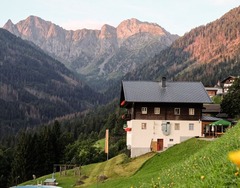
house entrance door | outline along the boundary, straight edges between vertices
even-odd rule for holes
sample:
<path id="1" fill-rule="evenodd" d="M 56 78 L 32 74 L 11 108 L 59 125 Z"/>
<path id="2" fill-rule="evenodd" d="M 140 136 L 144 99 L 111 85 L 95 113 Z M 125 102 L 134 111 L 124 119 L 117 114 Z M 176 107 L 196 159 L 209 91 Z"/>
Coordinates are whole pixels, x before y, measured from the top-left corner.
<path id="1" fill-rule="evenodd" d="M 159 151 L 163 150 L 163 139 L 157 139 L 157 151 Z"/>

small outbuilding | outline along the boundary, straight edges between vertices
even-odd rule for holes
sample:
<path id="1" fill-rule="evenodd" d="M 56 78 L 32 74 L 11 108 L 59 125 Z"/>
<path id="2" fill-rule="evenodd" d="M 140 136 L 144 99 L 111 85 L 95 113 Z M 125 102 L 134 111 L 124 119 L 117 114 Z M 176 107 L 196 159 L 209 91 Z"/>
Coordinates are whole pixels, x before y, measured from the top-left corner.
<path id="1" fill-rule="evenodd" d="M 58 184 L 56 180 L 57 179 L 51 178 L 50 179 L 46 179 L 44 182 L 44 185 L 54 185 L 54 186 Z"/>

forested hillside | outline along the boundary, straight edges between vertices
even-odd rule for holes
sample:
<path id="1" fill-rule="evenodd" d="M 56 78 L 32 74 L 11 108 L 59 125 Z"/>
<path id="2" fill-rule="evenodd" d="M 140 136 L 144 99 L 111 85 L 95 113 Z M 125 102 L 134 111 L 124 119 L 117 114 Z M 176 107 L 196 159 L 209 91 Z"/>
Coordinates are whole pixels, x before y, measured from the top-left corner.
<path id="1" fill-rule="evenodd" d="M 79 80 L 79 78 L 67 69 L 64 65 L 43 53 L 43 51 L 28 42 L 24 41 L 5 30 L 0 29 L 0 109 L 0 138 L 9 131 L 12 131 L 23 127 L 32 126 L 37 124 L 44 123 L 57 117 L 72 113 L 80 112 L 90 108 L 97 104 L 100 104 L 105 101 L 103 95 L 96 93 L 89 87 Z"/>
<path id="2" fill-rule="evenodd" d="M 121 117 L 122 113 L 118 106 L 121 76 L 117 73 L 118 61 L 123 60 L 120 66 L 126 70 L 131 71 L 122 79 L 141 80 L 159 80 L 163 75 L 172 80 L 194 80 L 201 81 L 206 85 L 212 85 L 229 75 L 239 75 L 240 65 L 240 7 L 232 10 L 216 21 L 192 30 L 177 40 L 169 47 L 162 51 L 153 58 L 145 62 L 145 54 L 149 52 L 140 47 L 137 54 L 142 65 L 131 64 L 129 67 L 122 64 L 132 60 L 124 61 L 128 50 L 123 46 L 121 52 L 106 60 L 115 60 L 112 68 L 102 58 L 98 59 L 99 66 L 95 67 L 97 71 L 88 75 L 95 81 L 92 85 L 96 86 L 103 91 L 109 88 L 105 93 L 98 93 L 83 83 L 80 77 L 68 69 L 60 62 L 46 54 L 32 43 L 25 41 L 0 28 L 0 187 L 8 187 L 32 178 L 33 173 L 38 176 L 54 172 L 53 165 L 60 163 L 82 165 L 105 160 L 105 155 L 102 149 L 95 146 L 97 140 L 104 138 L 106 128 L 110 130 L 110 149 L 109 158 L 121 152 L 127 152 L 125 139 L 126 135 L 123 129 L 125 122 Z M 100 73 L 107 75 L 118 79 L 110 79 L 103 83 L 101 79 L 95 79 L 94 75 Z M 134 45 L 138 38 L 132 37 L 133 40 L 126 40 L 126 44 Z M 86 66 L 84 70 L 92 70 L 90 66 Z M 110 74 L 113 69 L 117 71 Z"/>
<path id="3" fill-rule="evenodd" d="M 240 6 L 230 11 L 219 19 L 204 26 L 201 26 L 192 30 L 177 40 L 168 48 L 164 50 L 136 70 L 132 73 L 127 74 L 126 79 L 159 80 L 163 75 L 173 80 L 191 80 L 201 81 L 206 85 L 213 85 L 217 83 L 217 81 L 225 78 L 230 75 L 239 75 L 240 65 Z"/>
<path id="4" fill-rule="evenodd" d="M 115 102 L 113 102 L 103 107 L 99 107 L 87 113 L 82 113 L 74 118 L 66 119 L 61 121 L 56 121 L 50 124 L 42 125 L 38 127 L 21 130 L 18 134 L 6 137 L 0 140 L 0 187 L 3 188 L 32 179 L 33 174 L 37 177 L 47 174 L 52 173 L 54 170 L 59 171 L 59 169 L 54 169 L 54 164 L 68 164 L 80 166 L 106 160 L 106 155 L 104 152 L 103 148 L 96 146 L 96 141 L 105 137 L 105 129 L 109 129 L 110 136 L 109 143 L 109 158 L 116 156 L 119 152 L 124 152 L 126 148 L 125 139 L 125 132 L 123 128 L 124 121 L 121 118 L 121 113 Z"/>

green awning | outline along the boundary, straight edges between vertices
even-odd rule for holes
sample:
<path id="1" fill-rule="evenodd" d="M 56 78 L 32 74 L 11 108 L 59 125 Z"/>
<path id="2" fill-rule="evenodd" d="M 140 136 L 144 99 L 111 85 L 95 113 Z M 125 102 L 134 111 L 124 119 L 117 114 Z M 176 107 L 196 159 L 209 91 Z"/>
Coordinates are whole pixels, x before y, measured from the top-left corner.
<path id="1" fill-rule="evenodd" d="M 213 126 L 230 126 L 231 124 L 231 122 L 224 120 L 219 120 L 215 122 L 214 122 L 208 125 Z"/>

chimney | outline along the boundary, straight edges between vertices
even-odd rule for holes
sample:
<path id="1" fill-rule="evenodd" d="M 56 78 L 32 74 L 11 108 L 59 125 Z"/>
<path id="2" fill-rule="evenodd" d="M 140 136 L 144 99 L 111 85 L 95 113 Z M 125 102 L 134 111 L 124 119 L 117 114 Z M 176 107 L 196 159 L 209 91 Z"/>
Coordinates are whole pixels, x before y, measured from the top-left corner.
<path id="1" fill-rule="evenodd" d="M 162 87 L 165 88 L 166 86 L 166 77 L 162 77 Z"/>

